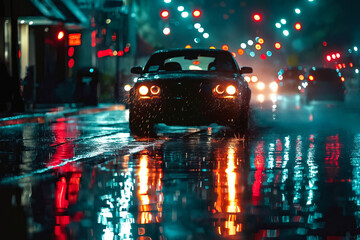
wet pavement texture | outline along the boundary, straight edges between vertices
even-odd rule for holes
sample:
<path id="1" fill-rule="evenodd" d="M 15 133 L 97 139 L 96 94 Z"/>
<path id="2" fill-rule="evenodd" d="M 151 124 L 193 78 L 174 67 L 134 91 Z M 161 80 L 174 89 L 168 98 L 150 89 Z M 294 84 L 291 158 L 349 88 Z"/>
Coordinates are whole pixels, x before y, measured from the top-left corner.
<path id="1" fill-rule="evenodd" d="M 176 127 L 158 126 L 159 137 L 155 139 L 135 139 L 130 135 L 128 127 L 128 110 L 113 111 L 60 118 L 53 123 L 16 125 L 0 128 L 0 149 L 1 239 L 137 239 L 141 240 L 158 239 L 330 239 L 357 239 L 360 235 L 360 110 L 359 105 L 348 100 L 344 103 L 328 102 L 316 102 L 303 106 L 297 96 L 284 96 L 276 102 L 252 103 L 250 131 L 246 139 L 238 139 L 221 126 L 215 125 L 200 127 Z"/>

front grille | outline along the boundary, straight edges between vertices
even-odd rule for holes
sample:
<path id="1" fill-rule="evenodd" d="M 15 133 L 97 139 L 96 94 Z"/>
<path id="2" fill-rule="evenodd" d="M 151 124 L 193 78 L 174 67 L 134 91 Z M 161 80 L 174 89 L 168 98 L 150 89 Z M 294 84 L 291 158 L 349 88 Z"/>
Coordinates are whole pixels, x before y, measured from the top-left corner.
<path id="1" fill-rule="evenodd" d="M 165 82 L 167 83 L 163 85 L 162 97 L 167 98 L 174 99 L 178 98 L 189 99 L 189 100 L 204 97 L 204 95 L 208 95 L 209 89 L 207 89 L 207 86 L 204 86 L 203 82 L 198 80 L 188 79 L 172 79 Z"/>

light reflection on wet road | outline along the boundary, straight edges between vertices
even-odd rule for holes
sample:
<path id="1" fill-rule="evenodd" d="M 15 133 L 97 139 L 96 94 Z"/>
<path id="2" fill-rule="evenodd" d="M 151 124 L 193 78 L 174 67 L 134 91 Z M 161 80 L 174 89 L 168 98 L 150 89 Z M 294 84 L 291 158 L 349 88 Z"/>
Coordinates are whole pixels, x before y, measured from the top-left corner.
<path id="1" fill-rule="evenodd" d="M 129 135 L 126 111 L 115 111 L 60 119 L 50 124 L 30 124 L 1 128 L 0 157 L 2 212 L 7 224 L 1 224 L 1 231 L 10 239 L 136 239 L 321 239 L 327 236 L 357 236 L 360 222 L 360 133 L 358 121 L 360 114 L 358 105 L 337 103 L 314 103 L 308 106 L 300 105 L 295 97 L 285 97 L 275 104 L 253 105 L 251 130 L 247 142 L 224 135 L 223 127 L 217 126 L 206 127 L 197 132 L 195 128 L 173 128 L 160 126 L 161 138 L 137 141 Z"/>

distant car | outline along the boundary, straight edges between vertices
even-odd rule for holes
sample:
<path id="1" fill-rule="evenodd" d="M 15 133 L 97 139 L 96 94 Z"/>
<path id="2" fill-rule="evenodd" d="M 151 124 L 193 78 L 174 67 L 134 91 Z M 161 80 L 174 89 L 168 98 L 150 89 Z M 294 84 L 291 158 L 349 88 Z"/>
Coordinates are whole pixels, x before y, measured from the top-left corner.
<path id="1" fill-rule="evenodd" d="M 142 136 L 154 134 L 154 125 L 158 123 L 164 123 L 168 125 L 192 126 L 207 125 L 214 123 L 229 126 L 240 133 L 244 133 L 248 127 L 249 106 L 251 91 L 247 83 L 243 78 L 242 74 L 252 72 L 252 68 L 248 67 L 239 68 L 231 53 L 227 51 L 212 49 L 175 49 L 156 51 L 149 59 L 144 69 L 139 66 L 131 68 L 131 72 L 140 75 L 130 92 L 129 112 L 129 127 L 133 135 Z"/>
<path id="2" fill-rule="evenodd" d="M 304 92 L 305 101 L 308 103 L 313 100 L 331 100 L 344 101 L 346 91 L 343 80 L 335 69 L 323 68 L 313 68 L 308 72 L 307 81 L 302 85 L 305 87 Z"/>
<path id="3" fill-rule="evenodd" d="M 251 76 L 245 76 L 244 78 L 249 84 L 252 90 L 252 100 L 256 100 L 255 101 L 260 103 L 267 102 L 271 101 L 273 103 L 277 101 L 277 98 L 278 84 L 276 81 L 268 82 L 262 81 L 255 75 Z"/>
<path id="4" fill-rule="evenodd" d="M 278 76 L 277 82 L 279 86 L 278 91 L 281 94 L 296 94 L 300 92 L 301 88 L 301 84 L 302 82 L 305 78 L 305 72 L 303 68 L 301 67 L 291 67 L 293 68 L 288 67 L 290 68 L 285 68 L 280 70 Z"/>

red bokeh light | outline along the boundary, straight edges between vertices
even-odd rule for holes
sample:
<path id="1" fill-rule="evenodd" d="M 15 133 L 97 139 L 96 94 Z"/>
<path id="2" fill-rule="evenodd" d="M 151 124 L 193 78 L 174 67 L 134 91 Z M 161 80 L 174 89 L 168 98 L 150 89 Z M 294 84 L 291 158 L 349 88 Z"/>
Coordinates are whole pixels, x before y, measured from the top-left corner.
<path id="1" fill-rule="evenodd" d="M 74 47 L 70 47 L 68 50 L 68 56 L 71 57 L 74 55 Z"/>
<path id="2" fill-rule="evenodd" d="M 201 11 L 199 10 L 194 10 L 193 12 L 193 16 L 196 17 L 196 18 L 201 16 Z"/>
<path id="3" fill-rule="evenodd" d="M 274 45 L 275 49 L 279 50 L 280 48 L 281 50 L 281 44 L 278 42 L 277 41 Z"/>
<path id="4" fill-rule="evenodd" d="M 261 21 L 262 18 L 260 14 L 257 13 L 253 15 L 253 19 L 258 22 Z"/>
<path id="5" fill-rule="evenodd" d="M 73 68 L 74 66 L 74 62 L 75 64 L 74 59 L 71 58 L 70 60 L 69 58 L 68 65 L 69 68 Z"/>
<path id="6" fill-rule="evenodd" d="M 169 11 L 165 10 L 164 9 L 161 13 L 161 17 L 164 18 L 168 18 L 169 16 Z"/>
<path id="7" fill-rule="evenodd" d="M 64 33 L 65 32 L 61 31 L 57 33 L 59 34 L 57 36 L 58 40 L 60 40 L 64 38 Z"/>

